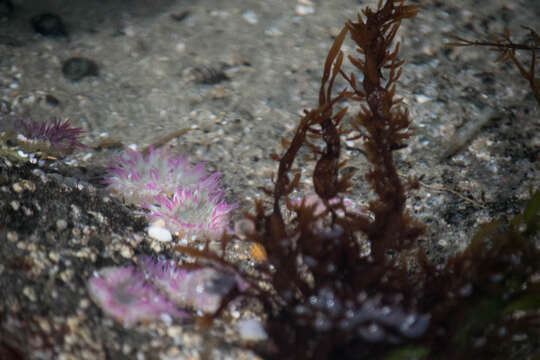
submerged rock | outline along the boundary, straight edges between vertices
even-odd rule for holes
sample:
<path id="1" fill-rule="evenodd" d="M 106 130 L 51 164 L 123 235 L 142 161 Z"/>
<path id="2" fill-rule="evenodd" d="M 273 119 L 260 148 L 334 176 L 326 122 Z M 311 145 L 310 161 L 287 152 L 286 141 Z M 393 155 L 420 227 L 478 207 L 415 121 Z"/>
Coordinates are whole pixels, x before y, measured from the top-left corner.
<path id="1" fill-rule="evenodd" d="M 62 72 L 65 77 L 70 80 L 74 81 L 78 81 L 88 76 L 98 76 L 99 72 L 99 68 L 97 64 L 93 61 L 86 58 L 80 57 L 73 57 L 63 62 L 62 68 Z"/>
<path id="2" fill-rule="evenodd" d="M 33 28 L 35 32 L 40 34 L 44 36 L 53 37 L 68 37 L 68 33 L 65 25 L 63 21 L 60 16 L 52 13 L 45 13 L 32 17 L 31 22 Z"/>

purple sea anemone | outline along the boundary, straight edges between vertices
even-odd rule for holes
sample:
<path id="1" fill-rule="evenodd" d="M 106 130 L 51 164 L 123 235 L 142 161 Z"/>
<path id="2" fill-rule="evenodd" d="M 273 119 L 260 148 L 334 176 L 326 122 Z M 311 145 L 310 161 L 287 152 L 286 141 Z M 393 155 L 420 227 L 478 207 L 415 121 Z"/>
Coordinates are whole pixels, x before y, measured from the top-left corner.
<path id="1" fill-rule="evenodd" d="M 156 262 L 150 256 L 141 256 L 139 260 L 139 267 L 106 267 L 95 273 L 89 280 L 87 286 L 91 297 L 102 310 L 108 315 L 127 326 L 133 325 L 139 321 L 161 319 L 169 322 L 173 318 L 181 319 L 191 317 L 184 309 L 209 314 L 214 313 L 218 310 L 223 297 L 230 294 L 234 291 L 242 292 L 246 290 L 248 285 L 239 275 L 228 271 L 221 271 L 213 267 L 205 267 L 190 270 L 177 266 L 175 260 L 161 260 Z"/>
<path id="2" fill-rule="evenodd" d="M 222 297 L 232 292 L 235 288 L 241 291 L 245 291 L 248 285 L 237 275 L 229 272 L 219 271 L 212 267 L 204 267 L 192 270 L 188 270 L 176 266 L 175 260 L 163 260 L 156 262 L 150 257 L 145 256 L 140 258 L 140 265 L 147 278 L 161 291 L 165 293 L 169 299 L 184 308 L 188 308 L 205 313 L 215 313 L 218 309 L 221 303 Z"/>
<path id="3" fill-rule="evenodd" d="M 208 178 L 214 181 L 203 184 L 198 183 L 195 188 L 191 189 L 179 186 L 171 198 L 163 194 L 156 195 L 154 198 L 157 205 L 150 206 L 151 214 L 152 218 L 163 220 L 167 228 L 172 232 L 188 238 L 192 236 L 201 234 L 213 239 L 219 238 L 226 229 L 228 222 L 228 213 L 237 206 L 229 204 L 222 200 L 223 190 L 216 191 L 217 183 L 217 177 L 214 179 Z"/>
<path id="4" fill-rule="evenodd" d="M 14 125 L 19 133 L 18 140 L 27 143 L 43 144 L 44 148 L 41 150 L 46 150 L 46 148 L 51 148 L 58 151 L 65 152 L 88 147 L 80 142 L 85 131 L 81 128 L 77 127 L 72 127 L 69 120 L 62 121 L 61 118 L 53 117 L 47 121 L 44 120 L 40 122 L 22 119 L 18 120 Z"/>
<path id="5" fill-rule="evenodd" d="M 154 286 L 145 279 L 143 273 L 131 267 L 107 267 L 94 274 L 90 279 L 88 283 L 88 289 L 92 298 L 106 314 L 128 326 L 142 320 L 167 319 L 167 317 L 183 318 L 190 317 L 187 313 L 179 309 L 156 290 Z"/>
<path id="6" fill-rule="evenodd" d="M 109 168 L 109 175 L 104 181 L 109 184 L 109 189 L 123 195 L 126 201 L 137 204 L 150 203 L 154 201 L 154 197 L 159 194 L 172 195 L 178 187 L 192 188 L 200 182 L 203 186 L 212 186 L 217 187 L 217 182 L 209 178 L 202 162 L 192 166 L 187 159 L 181 156 L 174 157 L 170 155 L 167 149 L 161 149 L 155 150 L 151 148 L 146 157 L 140 152 L 129 149 L 123 154 L 115 159 Z"/>

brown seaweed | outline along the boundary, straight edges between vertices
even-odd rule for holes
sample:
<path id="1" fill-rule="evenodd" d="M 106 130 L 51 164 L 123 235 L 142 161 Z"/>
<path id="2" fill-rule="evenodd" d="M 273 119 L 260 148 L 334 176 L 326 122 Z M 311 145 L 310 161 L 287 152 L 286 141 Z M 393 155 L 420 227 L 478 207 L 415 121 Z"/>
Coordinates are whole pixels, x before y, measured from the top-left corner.
<path id="1" fill-rule="evenodd" d="M 520 75 L 527 81 L 537 103 L 540 104 L 540 83 L 536 73 L 536 67 L 537 53 L 540 49 L 540 37 L 537 32 L 531 28 L 526 26 L 521 26 L 525 29 L 529 31 L 532 40 L 532 44 L 522 43 L 516 43 L 512 41 L 510 31 L 506 28 L 501 35 L 491 35 L 491 41 L 470 40 L 453 35 L 448 36 L 456 42 L 450 42 L 445 45 L 457 47 L 472 46 L 488 47 L 492 50 L 500 53 L 497 61 L 511 61 L 519 71 Z M 531 55 L 528 66 L 519 60 L 517 56 L 517 51 L 528 51 Z"/>

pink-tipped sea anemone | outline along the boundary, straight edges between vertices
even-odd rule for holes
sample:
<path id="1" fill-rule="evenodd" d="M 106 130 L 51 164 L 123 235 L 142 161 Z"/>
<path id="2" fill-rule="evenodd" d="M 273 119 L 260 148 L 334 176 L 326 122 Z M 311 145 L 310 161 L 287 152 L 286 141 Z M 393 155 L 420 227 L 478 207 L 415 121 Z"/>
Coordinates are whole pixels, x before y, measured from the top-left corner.
<path id="1" fill-rule="evenodd" d="M 177 265 L 176 261 L 172 259 L 167 259 L 156 261 L 151 256 L 143 256 L 138 259 L 139 266 L 113 267 L 107 267 L 95 272 L 88 281 L 87 288 L 92 299 L 105 313 L 126 326 L 130 326 L 140 321 L 183 319 L 191 317 L 185 310 L 201 313 L 212 314 L 219 310 L 223 297 L 242 293 L 248 288 L 248 284 L 236 273 L 219 269 L 218 264 L 194 269 L 187 269 Z"/>
<path id="2" fill-rule="evenodd" d="M 179 235 L 189 237 L 201 235 L 212 238 L 218 238 L 228 226 L 228 215 L 235 205 L 227 204 L 223 199 L 223 190 L 219 188 L 219 173 L 208 175 L 202 163 L 192 166 L 186 158 L 179 156 L 175 157 L 170 155 L 167 149 L 155 150 L 151 148 L 147 156 L 133 150 L 129 150 L 124 154 L 116 159 L 115 163 L 110 167 L 108 176 L 104 181 L 109 184 L 109 190 L 122 194 L 125 200 L 150 210 L 149 216 L 155 220 L 162 220 L 168 230 Z"/>
<path id="3" fill-rule="evenodd" d="M 223 195 L 223 190 L 216 191 L 214 186 L 205 186 L 202 184 L 198 184 L 194 189 L 178 187 L 176 192 L 171 197 L 161 194 L 155 196 L 156 205 L 150 206 L 150 216 L 155 219 L 160 219 L 164 221 L 165 225 L 171 232 L 176 233 L 189 238 L 190 236 L 201 234 L 213 239 L 219 238 L 226 229 L 228 222 L 228 213 L 237 206 L 228 204 L 222 199 Z"/>
<path id="4" fill-rule="evenodd" d="M 133 325 L 139 321 L 144 320 L 164 319 L 168 317 L 182 318 L 189 317 L 187 313 L 179 309 L 156 290 L 152 283 L 145 279 L 144 274 L 138 270 L 130 266 L 131 267 L 109 267 L 102 269 L 94 274 L 89 280 L 88 287 L 89 292 L 92 298 L 106 314 L 114 318 L 127 326 Z"/>
<path id="5" fill-rule="evenodd" d="M 248 284 L 236 274 L 225 271 L 220 271 L 213 267 L 204 267 L 188 270 L 177 266 L 175 260 L 162 260 L 155 262 L 150 256 L 144 256 L 140 258 L 140 266 L 146 277 L 149 280 L 172 301 L 182 308 L 186 308 L 204 313 L 211 314 L 216 312 L 221 304 L 222 298 L 226 296 L 236 289 L 240 292 L 246 291 Z"/>
<path id="6" fill-rule="evenodd" d="M 155 150 L 151 147 L 146 157 L 140 152 L 129 149 L 113 161 L 109 168 L 109 173 L 105 180 L 109 185 L 109 189 L 122 195 L 127 202 L 141 205 L 148 202 L 153 202 L 156 195 L 160 194 L 171 195 L 179 187 L 191 188 L 208 177 L 202 162 L 192 166 L 187 159 L 181 156 L 171 156 L 166 148 Z M 208 185 L 215 186 L 211 180 Z"/>

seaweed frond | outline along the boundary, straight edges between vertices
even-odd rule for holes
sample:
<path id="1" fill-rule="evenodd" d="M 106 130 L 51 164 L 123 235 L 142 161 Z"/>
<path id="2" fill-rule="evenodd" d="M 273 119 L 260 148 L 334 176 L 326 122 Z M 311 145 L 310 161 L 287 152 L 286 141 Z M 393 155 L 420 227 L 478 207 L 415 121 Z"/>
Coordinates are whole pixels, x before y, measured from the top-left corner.
<path id="1" fill-rule="evenodd" d="M 349 57 L 352 64 L 364 74 L 362 89 L 358 88 L 353 74 L 345 76 L 354 91 L 349 96 L 353 100 L 364 99 L 368 106 L 363 105 L 361 111 L 356 115 L 354 125 L 364 142 L 366 156 L 372 167 L 365 177 L 380 199 L 370 202 L 369 210 L 374 214 L 375 220 L 370 229 L 361 229 L 367 232 L 375 259 L 382 260 L 386 251 L 393 248 L 397 250 L 410 246 L 413 240 L 421 234 L 423 227 L 411 219 L 405 212 L 405 187 L 401 182 L 393 161 L 393 152 L 406 147 L 405 140 L 411 136 L 409 115 L 407 109 L 403 107 L 401 99 L 395 97 L 396 83 L 402 72 L 403 60 L 398 59 L 399 42 L 392 47 L 393 41 L 402 20 L 416 16 L 417 7 L 403 5 L 403 1 L 388 1 L 375 12 L 368 8 L 363 11 L 365 21 L 359 14 L 357 22 L 349 21 L 346 25 L 358 47 L 357 51 L 361 57 Z"/>
<path id="2" fill-rule="evenodd" d="M 453 35 L 448 36 L 456 42 L 445 43 L 448 46 L 458 47 L 467 46 L 480 46 L 489 47 L 491 51 L 496 51 L 500 54 L 496 61 L 510 61 L 516 66 L 519 71 L 521 76 L 527 81 L 538 104 L 540 104 L 540 81 L 536 76 L 536 71 L 537 51 L 540 51 L 540 37 L 536 31 L 531 28 L 526 26 L 521 27 L 528 30 L 532 39 L 532 44 L 522 43 L 516 43 L 512 41 L 510 31 L 506 28 L 501 35 L 495 35 L 491 36 L 491 41 L 480 41 L 467 39 Z M 520 61 L 517 56 L 517 51 L 529 51 L 531 55 L 528 66 Z"/>

